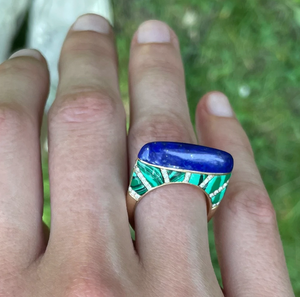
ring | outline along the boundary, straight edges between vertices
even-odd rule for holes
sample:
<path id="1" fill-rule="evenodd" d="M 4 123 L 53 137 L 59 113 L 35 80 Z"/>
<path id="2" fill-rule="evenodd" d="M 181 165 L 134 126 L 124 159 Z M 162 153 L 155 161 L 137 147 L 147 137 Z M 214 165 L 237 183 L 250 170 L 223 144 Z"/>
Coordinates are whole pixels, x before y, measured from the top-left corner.
<path id="1" fill-rule="evenodd" d="M 140 151 L 132 173 L 127 194 L 127 208 L 130 222 L 133 225 L 134 212 L 137 205 L 146 194 L 155 189 L 162 186 L 181 183 L 195 186 L 203 191 L 207 199 L 207 205 L 208 221 L 212 217 L 224 196 L 230 179 L 233 166 L 233 157 L 227 152 L 212 148 L 198 145 L 184 143 L 170 142 L 152 142 L 144 145 Z"/>

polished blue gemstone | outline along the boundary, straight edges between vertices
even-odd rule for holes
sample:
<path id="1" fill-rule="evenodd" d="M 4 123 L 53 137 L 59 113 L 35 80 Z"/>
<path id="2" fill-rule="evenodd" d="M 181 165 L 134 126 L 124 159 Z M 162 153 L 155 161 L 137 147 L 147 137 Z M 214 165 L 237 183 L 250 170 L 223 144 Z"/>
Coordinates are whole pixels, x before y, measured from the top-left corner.
<path id="1" fill-rule="evenodd" d="M 230 173 L 233 168 L 233 158 L 229 153 L 212 148 L 191 144 L 172 142 L 152 142 L 143 146 L 139 153 L 138 158 L 141 160 L 154 165 L 170 168 L 210 173 Z"/>

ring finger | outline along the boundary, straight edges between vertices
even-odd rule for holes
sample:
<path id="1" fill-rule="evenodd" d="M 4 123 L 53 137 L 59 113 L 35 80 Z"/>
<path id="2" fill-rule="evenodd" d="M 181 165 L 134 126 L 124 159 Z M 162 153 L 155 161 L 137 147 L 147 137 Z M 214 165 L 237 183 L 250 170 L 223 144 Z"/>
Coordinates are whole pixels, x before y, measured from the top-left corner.
<path id="1" fill-rule="evenodd" d="M 170 296 L 174 292 L 190 296 L 199 293 L 216 296 L 222 295 L 212 268 L 208 247 L 206 203 L 204 195 L 198 189 L 185 185 L 173 185 L 166 187 L 160 188 L 148 194 L 137 206 L 135 211 L 136 247 L 144 267 L 149 273 L 149 277 L 159 281 L 155 288 L 161 292 L 166 289 Z M 140 149 L 145 143 L 155 141 L 172 141 L 192 143 L 196 143 L 196 139 L 190 119 L 185 90 L 184 74 L 177 37 L 172 30 L 162 22 L 154 21 L 149 21 L 141 25 L 133 39 L 131 51 L 130 64 L 131 122 L 129 136 L 129 147 L 130 165 L 132 169 Z M 213 293 L 206 288 L 215 288 Z M 197 279 L 196 283 L 191 281 Z"/>

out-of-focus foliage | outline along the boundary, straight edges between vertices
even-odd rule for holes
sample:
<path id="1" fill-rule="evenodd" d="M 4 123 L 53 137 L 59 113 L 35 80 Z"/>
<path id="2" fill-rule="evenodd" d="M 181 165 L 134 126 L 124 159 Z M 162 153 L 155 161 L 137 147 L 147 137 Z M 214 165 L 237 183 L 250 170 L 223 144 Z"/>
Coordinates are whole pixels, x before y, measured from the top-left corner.
<path id="1" fill-rule="evenodd" d="M 258 166 L 275 207 L 291 280 L 296 294 L 300 296 L 300 194 L 300 176 L 299 172 L 300 160 L 300 64 L 300 0 L 267 1 L 249 0 L 242 1 L 236 0 L 129 0 L 114 0 L 116 41 L 119 53 L 120 85 L 125 106 L 128 111 L 127 69 L 131 37 L 142 21 L 153 18 L 165 21 L 172 27 L 179 37 L 186 74 L 187 91 L 192 120 L 194 121 L 194 113 L 199 98 L 208 91 L 219 90 L 227 94 L 237 114 L 251 141 Z M 50 217 L 49 194 L 49 183 L 46 164 L 44 164 L 45 206 L 44 220 L 49 223 Z M 219 280 L 220 276 L 214 244 L 212 229 L 210 225 L 210 239 L 212 260 Z"/>

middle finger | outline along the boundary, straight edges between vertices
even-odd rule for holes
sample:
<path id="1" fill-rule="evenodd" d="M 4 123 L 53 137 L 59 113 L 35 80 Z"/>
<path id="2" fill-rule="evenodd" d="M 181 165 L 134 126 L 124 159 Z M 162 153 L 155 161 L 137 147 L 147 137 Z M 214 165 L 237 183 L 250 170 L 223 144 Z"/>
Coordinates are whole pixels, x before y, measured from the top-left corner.
<path id="1" fill-rule="evenodd" d="M 112 31 L 107 21 L 97 15 L 86 15 L 79 18 L 70 31 L 63 46 L 60 61 L 60 80 L 57 97 L 49 113 L 49 173 L 50 179 L 52 216 L 49 249 L 59 250 L 61 256 L 70 258 L 74 261 L 85 261 L 84 266 L 96 269 L 100 266 L 98 260 L 102 263 L 101 267 L 108 267 L 105 263 L 115 263 L 117 259 L 112 259 L 116 253 L 120 262 L 122 258 L 131 259 L 134 252 L 131 241 L 125 202 L 125 187 L 127 175 L 125 113 L 119 94 L 116 58 Z M 79 250 L 81 257 L 76 257 Z"/>

